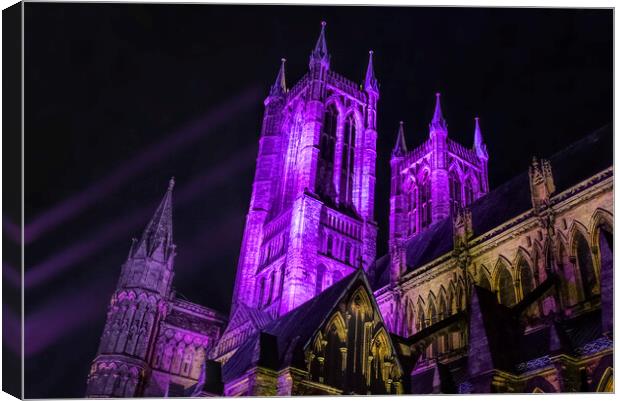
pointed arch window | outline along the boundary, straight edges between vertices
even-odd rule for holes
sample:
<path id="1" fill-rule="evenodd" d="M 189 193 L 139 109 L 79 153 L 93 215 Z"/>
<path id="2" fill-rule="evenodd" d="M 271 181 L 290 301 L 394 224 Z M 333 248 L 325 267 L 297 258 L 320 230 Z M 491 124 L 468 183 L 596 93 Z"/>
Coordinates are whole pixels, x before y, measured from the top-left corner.
<path id="1" fill-rule="evenodd" d="M 326 194 L 331 187 L 331 181 L 333 178 L 333 172 L 335 149 L 337 127 L 338 113 L 335 105 L 331 104 L 325 110 L 323 123 L 319 146 L 319 159 L 317 183 L 321 193 Z"/>
<path id="2" fill-rule="evenodd" d="M 340 202 L 346 205 L 351 205 L 353 198 L 354 168 L 356 131 L 355 124 L 353 115 L 349 115 L 345 120 L 343 136 L 342 161 L 341 168 L 340 191 Z"/>
<path id="3" fill-rule="evenodd" d="M 408 235 L 413 235 L 417 232 L 417 228 L 418 198 L 418 191 L 417 186 L 412 186 L 409 193 L 408 206 Z"/>
<path id="4" fill-rule="evenodd" d="M 324 265 L 321 264 L 317 266 L 316 276 L 315 289 L 315 295 L 317 295 L 322 291 L 323 287 L 323 282 L 324 278 L 325 270 L 326 269 Z"/>
<path id="5" fill-rule="evenodd" d="M 576 260 L 581 278 L 583 291 L 585 298 L 588 299 L 593 295 L 599 293 L 598 289 L 598 285 L 594 269 L 591 249 L 587 241 L 581 233 L 577 232 L 575 239 L 575 243 L 574 247 L 576 254 Z"/>
<path id="6" fill-rule="evenodd" d="M 279 296 L 281 299 L 283 292 L 285 275 L 285 266 L 283 263 L 280 267 L 279 277 L 280 281 L 279 290 Z"/>
<path id="7" fill-rule="evenodd" d="M 472 183 L 471 178 L 468 177 L 465 181 L 464 188 L 464 196 L 465 206 L 469 206 L 474 200 L 474 188 Z"/>
<path id="8" fill-rule="evenodd" d="M 263 302 L 265 293 L 265 278 L 263 275 L 260 279 L 259 293 L 258 306 L 259 308 L 263 306 Z"/>
<path id="9" fill-rule="evenodd" d="M 516 299 L 514 282 L 512 276 L 506 267 L 502 263 L 499 268 L 498 275 L 499 302 L 506 306 L 512 306 L 516 303 Z"/>
<path id="10" fill-rule="evenodd" d="M 432 206 L 431 201 L 430 178 L 428 172 L 425 172 L 422 181 L 420 191 L 421 222 L 421 227 L 425 228 L 430 225 L 431 221 L 431 212 Z"/>
<path id="11" fill-rule="evenodd" d="M 520 282 L 522 293 L 524 298 L 528 294 L 533 290 L 535 286 L 532 271 L 529 265 L 526 260 L 522 258 L 519 262 L 518 269 L 519 267 Z"/>
<path id="12" fill-rule="evenodd" d="M 269 282 L 270 280 L 269 288 L 268 292 L 269 291 L 267 300 L 266 305 L 270 305 L 272 301 L 272 298 L 274 294 L 275 280 L 274 271 L 272 270 L 270 274 L 270 277 Z"/>
<path id="13" fill-rule="evenodd" d="M 456 213 L 462 204 L 462 193 L 461 182 L 459 176 L 453 169 L 449 175 L 450 202 L 451 206 L 452 215 L 456 215 Z"/>

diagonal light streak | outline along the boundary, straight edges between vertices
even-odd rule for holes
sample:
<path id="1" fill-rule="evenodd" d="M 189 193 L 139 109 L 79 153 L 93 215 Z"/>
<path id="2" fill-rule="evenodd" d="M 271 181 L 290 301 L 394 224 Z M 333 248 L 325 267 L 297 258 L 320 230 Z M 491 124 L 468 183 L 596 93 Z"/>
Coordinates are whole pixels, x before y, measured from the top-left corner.
<path id="1" fill-rule="evenodd" d="M 99 199 L 119 189 L 132 178 L 146 171 L 151 166 L 200 139 L 220 125 L 230 120 L 250 107 L 255 107 L 260 96 L 259 87 L 255 85 L 212 110 L 204 117 L 188 125 L 179 131 L 166 136 L 163 140 L 152 145 L 132 159 L 119 166 L 110 174 L 94 184 L 65 200 L 57 204 L 47 211 L 36 217 L 25 226 L 24 240 L 27 245 L 42 235 L 65 221 L 78 215 L 91 206 L 97 203 Z"/>
<path id="2" fill-rule="evenodd" d="M 120 235 L 127 235 L 133 230 L 146 224 L 159 203 L 159 199 L 146 208 L 116 219 L 102 227 L 92 235 L 74 243 L 45 261 L 39 264 L 26 269 L 24 280 L 26 288 L 32 288 L 43 284 L 57 275 L 67 270 L 76 264 L 104 248 L 110 242 L 118 239 Z M 199 176 L 194 178 L 187 184 L 181 187 L 175 195 L 175 208 L 192 200 L 199 194 L 225 181 L 230 177 L 247 169 L 253 165 L 257 150 L 254 144 L 233 155 L 225 162 Z"/>

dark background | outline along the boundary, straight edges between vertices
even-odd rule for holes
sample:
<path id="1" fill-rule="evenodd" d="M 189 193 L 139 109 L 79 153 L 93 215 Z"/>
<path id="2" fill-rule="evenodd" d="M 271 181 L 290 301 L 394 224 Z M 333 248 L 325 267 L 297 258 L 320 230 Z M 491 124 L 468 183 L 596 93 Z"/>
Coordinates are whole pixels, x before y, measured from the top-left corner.
<path id="1" fill-rule="evenodd" d="M 25 101 L 26 163 L 25 213 L 27 244 L 26 253 L 26 397 L 81 397 L 105 319 L 106 307 L 133 236 L 139 236 L 164 192 L 170 176 L 175 176 L 175 240 L 178 246 L 175 286 L 183 297 L 228 313 L 240 242 L 249 199 L 264 97 L 275 77 L 281 56 L 287 57 L 287 81 L 290 87 L 306 71 L 309 53 L 316 40 L 322 19 L 327 21 L 327 41 L 333 70 L 361 83 L 370 49 L 375 49 L 375 67 L 380 86 L 376 213 L 380 228 L 379 254 L 385 252 L 389 188 L 389 155 L 400 119 L 405 121 L 407 143 L 411 148 L 426 139 L 436 91 L 441 91 L 450 137 L 470 147 L 473 141 L 473 117 L 478 114 L 489 153 L 490 184 L 492 188 L 526 168 L 533 155 L 548 156 L 612 120 L 612 10 L 332 7 L 25 3 Z M 59 217 L 37 232 L 31 226 L 40 223 L 43 215 Z"/>

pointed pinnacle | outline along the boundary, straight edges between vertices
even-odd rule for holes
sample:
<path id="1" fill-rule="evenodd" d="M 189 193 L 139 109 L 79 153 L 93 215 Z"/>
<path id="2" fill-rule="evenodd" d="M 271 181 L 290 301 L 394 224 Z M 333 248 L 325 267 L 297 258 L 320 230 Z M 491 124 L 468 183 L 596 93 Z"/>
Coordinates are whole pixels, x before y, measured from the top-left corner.
<path id="1" fill-rule="evenodd" d="M 441 95 L 438 91 L 435 95 L 436 95 L 436 103 L 433 118 L 429 126 L 431 130 L 442 131 L 447 131 L 447 125 L 442 113 L 441 107 L 441 103 L 440 99 Z"/>
<path id="2" fill-rule="evenodd" d="M 378 92 L 378 84 L 377 80 L 375 76 L 373 62 L 373 54 L 374 54 L 373 50 L 369 50 L 369 60 L 367 69 L 365 79 L 364 87 L 366 91 L 373 91 Z"/>
<path id="3" fill-rule="evenodd" d="M 277 75 L 274 83 L 271 88 L 270 93 L 271 96 L 277 96 L 282 95 L 286 93 L 285 69 L 286 58 L 282 58 L 280 68 Z"/>
<path id="4" fill-rule="evenodd" d="M 403 121 L 399 121 L 399 128 L 395 145 L 392 153 L 397 156 L 402 155 L 407 152 L 407 148 L 404 135 L 404 125 Z"/>
<path id="5" fill-rule="evenodd" d="M 168 246 L 172 246 L 172 193 L 175 183 L 174 176 L 169 181 L 167 190 L 163 198 L 151 219 L 145 229 L 140 239 L 134 248 L 136 251 L 145 252 L 149 254 L 156 248 L 161 245 Z"/>
<path id="6" fill-rule="evenodd" d="M 321 25 L 321 31 L 310 57 L 311 63 L 318 61 L 322 63 L 323 65 L 328 66 L 329 62 L 329 57 L 326 42 L 325 32 L 326 22 L 322 20 Z"/>

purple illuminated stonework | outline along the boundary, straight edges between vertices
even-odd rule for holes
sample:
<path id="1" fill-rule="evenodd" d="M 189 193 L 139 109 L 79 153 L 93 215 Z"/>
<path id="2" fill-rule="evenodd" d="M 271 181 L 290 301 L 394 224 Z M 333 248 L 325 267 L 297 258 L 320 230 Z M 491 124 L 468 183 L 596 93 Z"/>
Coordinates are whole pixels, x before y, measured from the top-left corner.
<path id="1" fill-rule="evenodd" d="M 354 82 L 331 70 L 325 22 L 310 56 L 308 70 L 293 87 L 287 86 L 284 58 L 266 98 L 252 192 L 243 235 L 230 316 L 176 297 L 172 287 L 175 252 L 172 216 L 174 179 L 139 240 L 133 240 L 111 301 L 99 348 L 88 376 L 87 397 L 302 395 L 526 392 L 613 391 L 613 282 L 613 205 L 611 157 L 587 163 L 592 156 L 606 154 L 612 135 L 606 127 L 548 159 L 533 159 L 529 169 L 492 191 L 488 186 L 488 154 L 478 117 L 474 118 L 471 148 L 451 140 L 438 93 L 424 142 L 409 150 L 404 122 L 400 122 L 390 160 L 391 175 L 388 254 L 377 258 L 377 224 L 374 217 L 379 87 L 370 50 L 362 83 Z"/>

